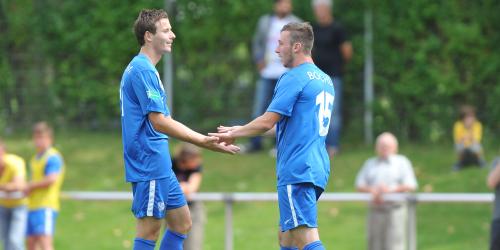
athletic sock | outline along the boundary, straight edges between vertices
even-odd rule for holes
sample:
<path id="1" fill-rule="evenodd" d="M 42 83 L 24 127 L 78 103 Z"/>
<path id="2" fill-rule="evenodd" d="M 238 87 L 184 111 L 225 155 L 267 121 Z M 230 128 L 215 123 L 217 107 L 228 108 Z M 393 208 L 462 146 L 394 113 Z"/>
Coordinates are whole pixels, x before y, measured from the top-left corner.
<path id="1" fill-rule="evenodd" d="M 134 243 L 134 245 L 133 250 L 154 250 L 155 246 L 155 241 L 143 239 L 141 238 L 135 238 Z"/>
<path id="2" fill-rule="evenodd" d="M 280 246 L 280 250 L 298 250 L 298 248 L 296 247 L 288 247 Z"/>
<path id="3" fill-rule="evenodd" d="M 174 231 L 167 230 L 164 235 L 160 246 L 160 250 L 182 250 L 183 248 L 183 242 L 186 238 L 188 236 Z"/>
<path id="4" fill-rule="evenodd" d="M 321 241 L 317 241 L 310 243 L 303 248 L 303 250 L 326 250 L 324 246 L 322 245 Z"/>

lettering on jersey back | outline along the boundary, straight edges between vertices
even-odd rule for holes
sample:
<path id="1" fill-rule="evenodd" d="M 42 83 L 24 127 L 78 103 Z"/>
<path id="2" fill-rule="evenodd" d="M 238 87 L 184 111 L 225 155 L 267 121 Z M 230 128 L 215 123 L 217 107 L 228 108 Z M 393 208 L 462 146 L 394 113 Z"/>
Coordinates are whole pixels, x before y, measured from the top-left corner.
<path id="1" fill-rule="evenodd" d="M 328 84 L 333 86 L 333 84 L 331 78 L 327 75 L 326 74 L 315 71 L 308 71 L 307 74 L 310 80 L 319 80 L 323 82 L 324 83 L 328 83 Z"/>

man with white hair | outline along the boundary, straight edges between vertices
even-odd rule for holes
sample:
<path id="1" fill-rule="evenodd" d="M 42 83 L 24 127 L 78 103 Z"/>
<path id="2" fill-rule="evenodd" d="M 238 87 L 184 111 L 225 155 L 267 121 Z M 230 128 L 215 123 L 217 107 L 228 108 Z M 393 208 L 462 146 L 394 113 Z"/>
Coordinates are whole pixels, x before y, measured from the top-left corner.
<path id="1" fill-rule="evenodd" d="M 357 191 L 371 193 L 373 196 L 368 217 L 368 250 L 402 250 L 406 249 L 405 227 L 406 221 L 406 208 L 402 202 L 387 202 L 383 200 L 383 195 L 387 193 L 397 193 L 414 191 L 417 187 L 417 183 L 411 163 L 405 156 L 397 154 L 398 150 L 398 142 L 395 136 L 391 133 L 385 132 L 378 136 L 376 142 L 376 148 L 377 156 L 367 160 L 358 174 L 356 180 Z"/>
<path id="2" fill-rule="evenodd" d="M 316 21 L 312 24 L 315 36 L 313 55 L 313 59 L 317 66 L 331 77 L 334 84 L 336 95 L 334 102 L 332 116 L 328 135 L 326 141 L 326 145 L 331 158 L 339 150 L 340 142 L 340 137 L 342 118 L 341 111 L 343 75 L 344 71 L 344 65 L 351 60 L 353 52 L 352 45 L 348 38 L 347 33 L 343 26 L 339 21 L 335 19 L 332 13 L 333 0 L 312 0 L 312 6 Z"/>

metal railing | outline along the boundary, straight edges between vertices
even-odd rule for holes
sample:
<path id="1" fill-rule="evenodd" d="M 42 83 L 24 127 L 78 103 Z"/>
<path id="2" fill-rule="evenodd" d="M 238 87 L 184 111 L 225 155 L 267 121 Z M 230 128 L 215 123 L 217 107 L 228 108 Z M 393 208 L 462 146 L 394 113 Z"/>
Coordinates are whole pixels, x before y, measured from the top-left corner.
<path id="1" fill-rule="evenodd" d="M 408 210 L 408 221 L 407 225 L 408 241 L 408 250 L 417 250 L 416 209 L 417 203 L 490 203 L 494 200 L 494 195 L 489 193 L 420 193 L 412 194 L 400 193 L 398 194 L 387 194 L 382 198 L 386 201 L 401 202 L 406 202 Z M 190 198 L 197 201 L 216 201 L 225 203 L 225 250 L 233 250 L 233 203 L 238 202 L 269 201 L 274 202 L 278 200 L 277 193 L 214 193 L 209 192 L 193 194 Z M 90 192 L 68 191 L 62 193 L 62 199 L 79 200 L 108 201 L 115 201 L 132 200 L 132 194 L 129 192 Z M 370 202 L 372 198 L 370 194 L 362 193 L 325 193 L 321 196 L 320 201 L 339 202 Z M 22 197 L 22 193 L 12 193 L 7 196 L 10 198 L 17 198 Z M 7 197 L 6 193 L 0 192 L 0 198 Z"/>

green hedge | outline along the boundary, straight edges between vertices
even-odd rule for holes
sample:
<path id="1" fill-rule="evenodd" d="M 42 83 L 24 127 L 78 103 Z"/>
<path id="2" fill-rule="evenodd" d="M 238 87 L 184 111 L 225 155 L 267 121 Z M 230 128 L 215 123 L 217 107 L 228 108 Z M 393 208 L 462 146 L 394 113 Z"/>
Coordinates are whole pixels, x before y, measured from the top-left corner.
<path id="1" fill-rule="evenodd" d="M 448 137 L 459 105 L 469 103 L 478 107 L 479 116 L 489 131 L 498 134 L 500 126 L 496 118 L 500 116 L 500 89 L 496 74 L 500 68 L 500 15 L 500 2 L 492 0 L 474 1 L 389 0 L 367 1 L 336 0 L 334 14 L 348 29 L 355 51 L 353 61 L 348 65 L 345 80 L 344 112 L 347 133 L 360 134 L 362 130 L 363 98 L 363 17 L 365 9 L 372 8 L 374 16 L 374 47 L 376 100 L 373 106 L 375 113 L 374 131 L 392 130 L 405 138 L 436 141 Z M 118 87 L 123 68 L 139 49 L 130 28 L 141 8 L 161 8 L 164 1 L 61 1 L 51 0 L 33 1 L 23 0 L 11 1 L 1 0 L 0 5 L 0 76 L 0 128 L 13 128 L 28 124 L 38 119 L 50 119 L 60 126 L 109 127 L 116 128 L 119 124 Z M 246 121 L 250 117 L 256 75 L 250 54 L 250 42 L 258 17 L 271 10 L 272 1 L 197 0 L 193 1 L 177 1 L 176 13 L 170 13 L 177 37 L 173 53 L 175 65 L 174 106 L 175 118 L 199 129 L 207 130 L 221 123 Z M 295 13 L 307 21 L 312 19 L 310 1 L 295 1 Z"/>

